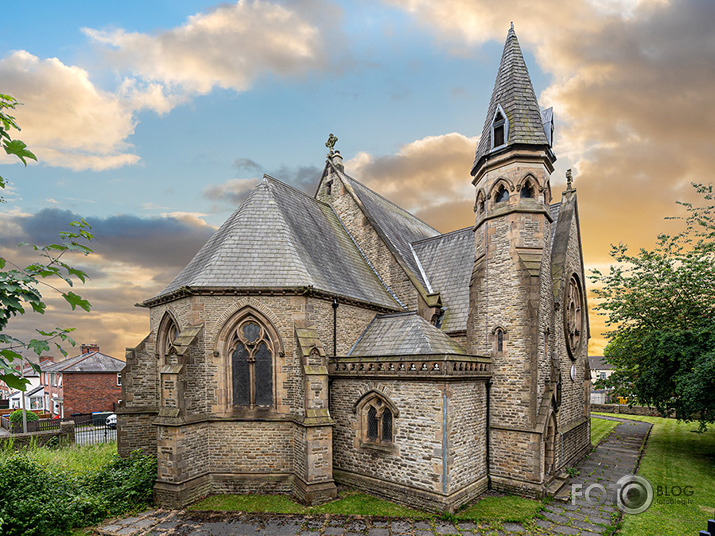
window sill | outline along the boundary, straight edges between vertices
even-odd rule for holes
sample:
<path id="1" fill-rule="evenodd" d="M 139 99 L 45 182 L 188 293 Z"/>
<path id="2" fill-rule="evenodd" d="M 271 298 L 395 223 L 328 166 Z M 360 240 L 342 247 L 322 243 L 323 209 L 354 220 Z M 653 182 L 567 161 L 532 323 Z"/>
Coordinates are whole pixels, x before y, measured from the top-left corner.
<path id="1" fill-rule="evenodd" d="M 378 443 L 366 442 L 360 441 L 360 448 L 379 452 L 390 453 L 396 451 L 396 447 L 394 443 Z"/>

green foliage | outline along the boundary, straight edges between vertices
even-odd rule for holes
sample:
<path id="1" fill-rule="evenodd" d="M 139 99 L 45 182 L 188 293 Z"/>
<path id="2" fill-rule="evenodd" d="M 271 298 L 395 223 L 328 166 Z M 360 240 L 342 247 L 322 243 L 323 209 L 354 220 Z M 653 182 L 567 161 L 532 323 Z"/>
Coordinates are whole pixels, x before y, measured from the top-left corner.
<path id="1" fill-rule="evenodd" d="M 109 515 L 118 515 L 146 507 L 151 504 L 151 495 L 156 476 L 156 459 L 134 453 L 127 461 L 116 457 L 96 456 L 92 453 L 99 450 L 92 447 L 78 447 L 51 451 L 40 449 L 17 453 L 1 453 L 0 458 L 0 532 L 5 536 L 57 536 L 69 534 L 73 528 L 96 524 Z M 85 449 L 89 449 L 90 458 L 98 462 L 97 466 L 77 472 L 63 468 L 61 463 L 56 463 L 62 456 L 73 458 L 85 454 Z M 52 460 L 49 464 L 40 463 L 41 459 Z"/>
<path id="2" fill-rule="evenodd" d="M 156 458 L 144 455 L 139 451 L 134 451 L 129 458 L 123 459 L 115 455 L 113 461 L 97 473 L 92 479 L 89 487 L 96 493 L 103 494 L 106 501 L 107 511 L 114 516 L 135 508 L 139 505 L 150 504 L 152 500 L 153 487 L 157 477 L 157 463 Z"/>
<path id="3" fill-rule="evenodd" d="M 18 423 L 22 423 L 23 419 L 23 412 L 20 408 L 10 414 L 9 419 L 12 424 Z M 30 411 L 26 411 L 26 421 L 29 422 L 39 421 L 39 417 L 34 412 Z"/>
<path id="4" fill-rule="evenodd" d="M 654 250 L 641 249 L 632 255 L 624 245 L 612 246 L 611 255 L 616 262 L 606 274 L 594 269 L 591 279 L 596 284 L 593 292 L 599 298 L 601 314 L 607 315 L 607 325 L 613 329 L 605 335 L 611 339 L 604 352 L 615 371 L 608 380 L 599 380 L 598 386 L 614 387 L 616 395 L 628 397 L 629 402 L 654 406 L 665 415 L 673 409 L 678 419 L 699 421 L 702 428 L 715 421 L 715 206 L 712 186 L 693 185 L 703 200 L 699 206 L 688 203 L 678 203 L 687 210 L 687 218 L 677 218 L 685 221 L 685 230 L 675 235 L 660 235 Z"/>
<path id="5" fill-rule="evenodd" d="M 71 230 L 59 232 L 60 241 L 46 245 L 20 244 L 34 250 L 40 257 L 39 261 L 24 267 L 19 266 L 7 259 L 0 257 L 0 379 L 12 389 L 25 390 L 29 382 L 18 374 L 11 363 L 15 360 L 22 360 L 21 349 L 28 349 L 40 355 L 54 345 L 63 355 L 67 355 L 60 343 L 67 342 L 74 346 L 75 342 L 69 335 L 74 329 L 57 328 L 50 330 L 36 330 L 39 336 L 28 341 L 19 340 L 5 331 L 10 318 L 25 314 L 28 307 L 34 312 L 43 314 L 47 307 L 39 288 L 44 287 L 60 294 L 73 310 L 79 307 L 89 312 L 91 304 L 74 292 L 61 290 L 54 285 L 52 279 L 60 279 L 72 288 L 76 279 L 84 284 L 88 276 L 85 272 L 68 264 L 63 258 L 66 254 L 79 253 L 86 255 L 93 251 L 85 244 L 94 238 L 90 231 L 91 226 L 83 219 L 78 222 L 70 222 Z M 27 159 L 38 160 L 22 140 L 12 139 L 11 129 L 20 130 L 15 118 L 7 113 L 20 105 L 14 97 L 0 93 L 0 143 L 7 154 L 16 156 L 26 167 Z M 0 176 L 0 189 L 4 189 L 8 182 Z M 39 368 L 31 364 L 39 373 Z"/>

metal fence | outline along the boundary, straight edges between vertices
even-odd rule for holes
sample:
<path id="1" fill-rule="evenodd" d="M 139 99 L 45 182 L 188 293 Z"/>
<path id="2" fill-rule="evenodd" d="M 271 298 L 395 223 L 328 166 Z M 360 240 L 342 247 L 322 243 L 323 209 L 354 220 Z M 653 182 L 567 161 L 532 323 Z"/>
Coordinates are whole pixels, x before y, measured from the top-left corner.
<path id="1" fill-rule="evenodd" d="M 37 421 L 27 422 L 27 432 L 30 433 L 59 430 L 62 422 L 74 421 L 75 425 L 75 444 L 92 444 L 116 441 L 116 428 L 108 425 L 106 421 L 110 413 L 105 413 L 83 414 L 76 414 L 70 417 L 50 419 L 41 419 Z M 23 432 L 23 428 L 22 423 L 10 423 L 8 416 L 1 416 L 0 421 L 1 427 L 15 434 Z"/>

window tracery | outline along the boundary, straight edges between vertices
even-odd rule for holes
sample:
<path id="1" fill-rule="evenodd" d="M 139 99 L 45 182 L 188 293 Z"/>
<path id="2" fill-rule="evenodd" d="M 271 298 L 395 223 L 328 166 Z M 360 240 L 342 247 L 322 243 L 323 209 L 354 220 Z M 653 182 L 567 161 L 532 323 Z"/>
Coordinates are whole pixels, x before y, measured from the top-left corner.
<path id="1" fill-rule="evenodd" d="M 494 202 L 497 203 L 504 202 L 509 200 L 509 193 L 504 184 L 501 184 L 497 189 L 494 198 Z"/>
<path id="2" fill-rule="evenodd" d="M 250 316 L 241 321 L 230 336 L 229 354 L 231 359 L 233 406 L 265 407 L 273 405 L 273 362 L 275 353 L 273 344 L 267 330 L 257 319 Z"/>
<path id="3" fill-rule="evenodd" d="M 377 395 L 374 395 L 361 405 L 360 416 L 362 423 L 362 443 L 368 445 L 377 445 L 388 446 L 392 445 L 394 437 L 394 419 L 395 415 L 387 402 Z"/>

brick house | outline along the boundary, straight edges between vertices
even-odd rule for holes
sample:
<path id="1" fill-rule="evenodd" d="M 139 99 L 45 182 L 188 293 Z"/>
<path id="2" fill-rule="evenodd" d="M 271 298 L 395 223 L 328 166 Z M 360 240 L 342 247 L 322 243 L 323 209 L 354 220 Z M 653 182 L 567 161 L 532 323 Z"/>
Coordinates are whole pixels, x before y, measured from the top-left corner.
<path id="1" fill-rule="evenodd" d="M 181 507 L 209 493 L 291 493 L 305 503 L 320 503 L 336 496 L 336 481 L 403 503 L 434 510 L 453 510 L 489 489 L 539 496 L 554 492 L 565 480 L 563 471 L 591 450 L 589 410 L 590 375 L 587 362 L 588 319 L 576 192 L 570 178 L 559 203 L 552 199 L 550 179 L 554 168 L 552 109 L 540 110 L 513 27 L 509 31 L 471 173 L 465 168 L 465 181 L 474 187 L 474 226 L 442 234 L 349 175 L 330 135 L 328 157 L 312 197 L 267 175 L 163 292 L 141 304 L 149 310 L 151 332 L 136 348 L 128 349 L 118 419 L 118 448 L 123 457 L 138 447 L 157 456 L 159 469 L 154 498 L 160 506 Z"/>
<path id="2" fill-rule="evenodd" d="M 89 413 L 101 411 L 113 411 L 121 398 L 121 372 L 125 365 L 125 362 L 100 352 L 97 344 L 84 345 L 84 343 L 81 347 L 81 354 L 63 361 L 42 366 L 42 383 L 45 390 L 46 408 L 53 416 L 68 417 L 74 413 Z"/>

